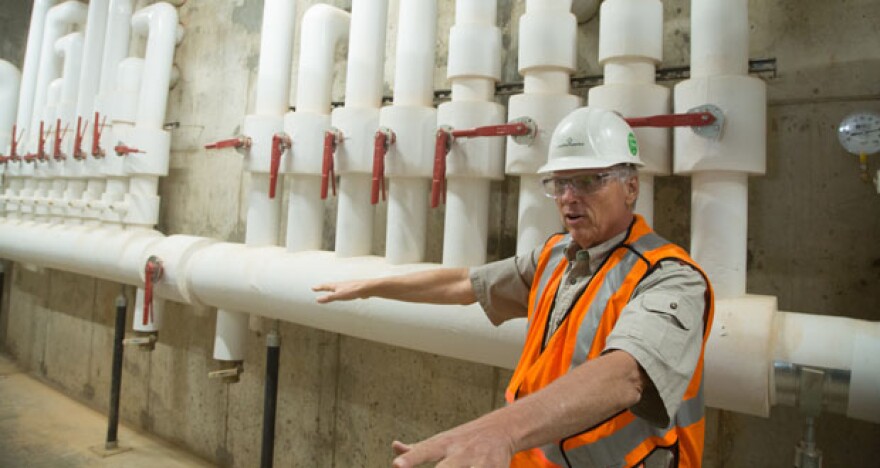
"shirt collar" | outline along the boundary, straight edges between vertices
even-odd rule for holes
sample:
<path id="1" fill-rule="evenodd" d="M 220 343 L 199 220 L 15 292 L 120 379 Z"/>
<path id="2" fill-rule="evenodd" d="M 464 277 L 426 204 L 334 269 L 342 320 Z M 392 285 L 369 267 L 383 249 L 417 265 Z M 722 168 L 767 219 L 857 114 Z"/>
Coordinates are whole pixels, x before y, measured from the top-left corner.
<path id="1" fill-rule="evenodd" d="M 597 270 L 609 255 L 613 249 L 625 239 L 628 231 L 624 230 L 619 234 L 600 244 L 587 249 L 583 249 L 575 242 L 571 240 L 565 249 L 565 255 L 570 264 L 574 264 L 578 259 L 583 260 L 585 256 L 589 259 L 589 269 L 591 274 Z"/>

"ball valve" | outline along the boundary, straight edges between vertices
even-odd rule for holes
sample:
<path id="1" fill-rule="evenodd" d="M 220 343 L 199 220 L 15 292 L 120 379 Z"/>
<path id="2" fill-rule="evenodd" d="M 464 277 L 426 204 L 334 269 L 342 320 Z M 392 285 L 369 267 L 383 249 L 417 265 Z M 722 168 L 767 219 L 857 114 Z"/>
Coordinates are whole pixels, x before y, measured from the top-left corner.
<path id="1" fill-rule="evenodd" d="M 324 139 L 320 195 L 322 200 L 327 198 L 329 186 L 332 185 L 333 195 L 336 196 L 336 186 L 334 162 L 333 158 L 337 145 L 343 140 L 343 134 L 338 130 L 333 129 L 325 131 Z"/>
<path id="2" fill-rule="evenodd" d="M 55 132 L 52 157 L 57 161 L 62 161 L 66 159 L 66 155 L 62 152 L 61 148 L 64 137 L 68 131 L 69 127 L 66 126 L 62 132 L 61 127 L 61 119 L 56 119 Z"/>
<path id="3" fill-rule="evenodd" d="M 375 133 L 372 177 L 371 202 L 374 205 L 378 203 L 380 189 L 382 194 L 382 201 L 386 200 L 386 191 L 384 178 L 385 166 L 385 157 L 390 146 L 396 142 L 396 135 L 391 129 L 385 128 L 381 128 Z"/>
<path id="4" fill-rule="evenodd" d="M 76 132 L 74 136 L 73 158 L 77 160 L 84 160 L 86 157 L 86 153 L 82 149 L 83 138 L 88 127 L 88 119 L 84 123 L 81 116 L 77 116 L 77 123 Z"/>
<path id="5" fill-rule="evenodd" d="M 153 319 L 153 289 L 158 282 L 162 279 L 164 272 L 162 261 L 157 256 L 150 256 L 145 265 L 144 307 L 142 325 L 148 325 Z"/>
<path id="6" fill-rule="evenodd" d="M 93 127 L 93 132 L 91 153 L 94 158 L 103 158 L 105 154 L 104 150 L 100 146 L 100 140 L 106 121 L 106 115 L 101 121 L 100 117 L 100 113 L 96 111 L 94 116 Z"/>
<path id="7" fill-rule="evenodd" d="M 16 136 L 17 130 L 17 125 L 13 124 L 11 135 L 10 152 L 9 156 L 4 156 L 0 155 L 0 164 L 4 164 L 10 161 L 21 161 L 22 158 L 17 154 L 17 147 L 23 133 Z"/>
<path id="8" fill-rule="evenodd" d="M 40 123 L 39 129 L 38 146 L 37 153 L 33 153 L 25 155 L 22 159 L 26 162 L 32 162 L 36 160 L 43 161 L 48 158 L 45 152 L 45 144 L 49 134 L 44 131 L 44 123 L 42 120 Z"/>
<path id="9" fill-rule="evenodd" d="M 466 129 L 455 130 L 446 126 L 440 127 L 436 134 L 431 199 L 431 207 L 436 208 L 439 204 L 441 193 L 444 204 L 446 197 L 446 157 L 452 144 L 456 138 L 465 138 L 511 136 L 519 144 L 529 145 L 534 140 L 537 130 L 534 120 L 527 118 L 516 119 L 506 124 L 493 125 Z"/>

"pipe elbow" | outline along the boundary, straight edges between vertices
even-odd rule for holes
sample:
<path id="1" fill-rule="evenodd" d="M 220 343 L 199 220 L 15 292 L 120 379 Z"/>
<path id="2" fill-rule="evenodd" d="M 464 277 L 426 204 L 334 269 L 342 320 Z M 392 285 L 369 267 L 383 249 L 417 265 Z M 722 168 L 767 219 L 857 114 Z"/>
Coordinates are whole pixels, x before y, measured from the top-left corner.
<path id="1" fill-rule="evenodd" d="M 77 48 L 81 49 L 83 45 L 83 34 L 79 32 L 73 32 L 62 37 L 57 40 L 54 45 L 54 52 L 59 55 L 69 56 L 72 49 Z"/>
<path id="2" fill-rule="evenodd" d="M 305 11 L 302 21 L 304 24 L 311 23 L 320 24 L 331 29 L 329 32 L 338 34 L 340 30 L 344 30 L 344 35 L 347 37 L 351 14 L 339 8 L 322 3 L 314 5 Z"/>
<path id="3" fill-rule="evenodd" d="M 63 24 L 76 24 L 83 27 L 87 17 L 87 6 L 83 3 L 72 1 L 68 1 L 52 7 L 47 12 L 47 28 L 56 29 L 60 29 Z"/>
<path id="4" fill-rule="evenodd" d="M 134 13 L 131 20 L 132 29 L 137 33 L 141 35 L 146 35 L 152 30 L 158 29 L 172 31 L 175 37 L 175 41 L 179 42 L 183 35 L 182 29 L 178 22 L 178 16 L 176 8 L 165 2 L 160 2 L 141 9 Z"/>

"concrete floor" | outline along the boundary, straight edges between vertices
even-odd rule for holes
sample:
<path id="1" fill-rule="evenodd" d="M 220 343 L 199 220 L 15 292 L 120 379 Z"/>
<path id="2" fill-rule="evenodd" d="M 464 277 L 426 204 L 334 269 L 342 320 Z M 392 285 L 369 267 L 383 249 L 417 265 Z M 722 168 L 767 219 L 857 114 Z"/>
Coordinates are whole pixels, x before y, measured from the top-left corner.
<path id="1" fill-rule="evenodd" d="M 8 356 L 0 355 L 0 467 L 125 467 L 129 468 L 148 467 L 208 467 L 212 465 L 172 446 L 121 425 L 118 430 L 120 446 L 129 450 L 106 457 L 95 452 L 91 448 L 103 448 L 107 429 L 107 416 L 71 399 L 22 371 Z"/>

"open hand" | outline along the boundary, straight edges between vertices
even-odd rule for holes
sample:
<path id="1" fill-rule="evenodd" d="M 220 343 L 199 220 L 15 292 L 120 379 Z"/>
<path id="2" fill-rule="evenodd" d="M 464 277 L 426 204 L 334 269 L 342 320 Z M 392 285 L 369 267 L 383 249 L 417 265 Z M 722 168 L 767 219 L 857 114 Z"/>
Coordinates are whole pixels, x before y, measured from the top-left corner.
<path id="1" fill-rule="evenodd" d="M 473 467 L 486 468 L 505 468 L 509 466 L 513 451 L 513 446 L 509 437 L 503 430 L 493 429 L 479 419 L 413 444 L 407 444 L 397 441 L 393 441 L 392 448 L 397 456 L 392 463 L 393 468 L 413 468 L 423 463 L 438 462 L 436 468 L 469 468 Z"/>
<path id="2" fill-rule="evenodd" d="M 317 298 L 316 302 L 323 304 L 335 301 L 344 301 L 369 297 L 365 291 L 366 281 L 345 281 L 347 282 L 327 283 L 314 286 L 311 289 L 316 292 L 327 292 L 329 293 Z"/>

